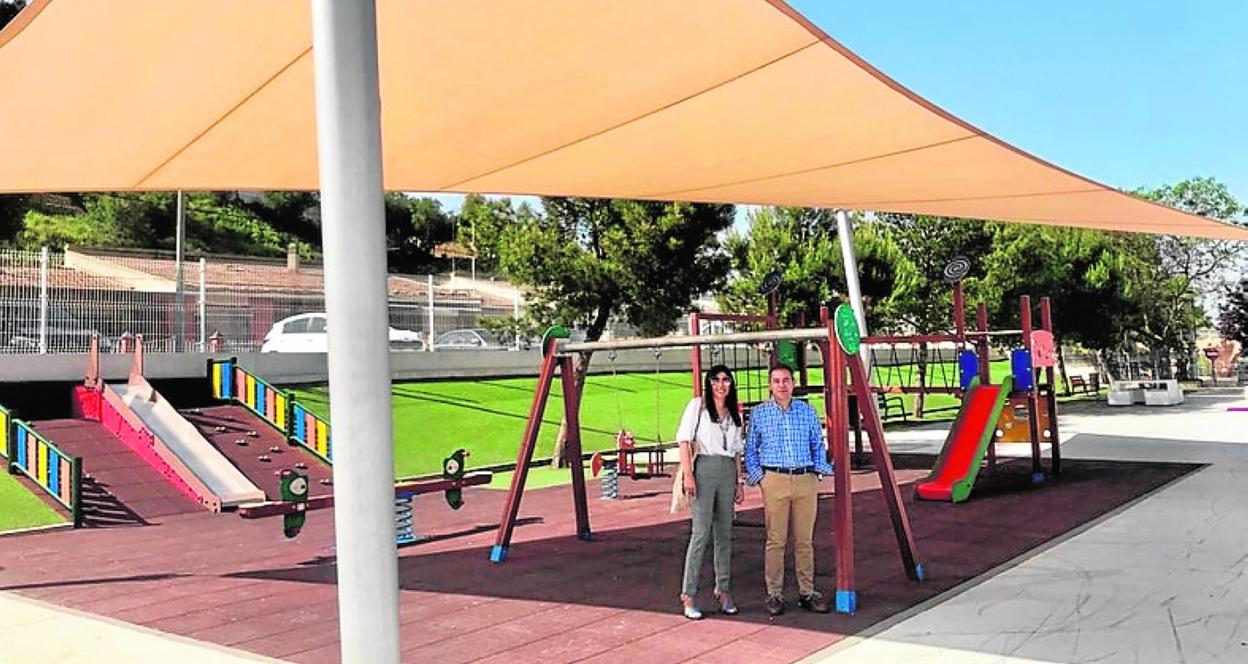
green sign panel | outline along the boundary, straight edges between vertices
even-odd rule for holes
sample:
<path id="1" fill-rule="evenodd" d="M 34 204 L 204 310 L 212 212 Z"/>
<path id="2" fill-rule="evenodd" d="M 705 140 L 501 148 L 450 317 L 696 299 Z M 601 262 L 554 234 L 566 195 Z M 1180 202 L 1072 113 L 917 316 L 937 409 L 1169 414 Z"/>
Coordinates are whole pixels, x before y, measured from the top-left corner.
<path id="1" fill-rule="evenodd" d="M 836 309 L 834 315 L 834 323 L 839 343 L 847 354 L 856 355 L 859 351 L 861 339 L 861 333 L 853 311 L 847 304 L 841 304 Z"/>

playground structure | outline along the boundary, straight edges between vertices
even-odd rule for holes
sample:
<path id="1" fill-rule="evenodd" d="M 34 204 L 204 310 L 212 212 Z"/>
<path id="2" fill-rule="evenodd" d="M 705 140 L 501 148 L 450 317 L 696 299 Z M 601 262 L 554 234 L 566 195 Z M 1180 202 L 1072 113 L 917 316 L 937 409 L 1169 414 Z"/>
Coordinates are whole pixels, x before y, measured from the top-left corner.
<path id="1" fill-rule="evenodd" d="M 330 423 L 304 405 L 292 394 L 276 387 L 239 365 L 236 358 L 208 360 L 207 376 L 211 379 L 213 397 L 243 406 L 285 437 L 291 446 L 301 448 L 318 459 L 326 469 L 332 464 L 334 452 Z M 413 498 L 422 494 L 442 492 L 451 509 L 458 509 L 463 505 L 462 488 L 487 484 L 493 479 L 490 472 L 465 473 L 468 451 L 460 448 L 444 460 L 442 478 L 402 480 L 395 483 L 395 541 L 399 546 L 416 543 L 424 539 L 414 532 Z M 251 519 L 279 515 L 285 516 L 284 532 L 288 538 L 297 535 L 307 511 L 331 507 L 334 503 L 332 493 L 298 496 L 283 490 L 280 495 L 270 496 L 270 500 L 240 507 L 238 512 L 241 517 Z M 309 464 L 296 464 L 290 471 L 282 485 L 302 479 L 308 487 Z M 318 480 L 324 486 L 332 486 L 332 477 L 326 476 Z"/>
<path id="2" fill-rule="evenodd" d="M 55 406 L 29 421 L 0 405 L 0 455 L 6 459 L 9 472 L 25 476 L 66 512 L 74 527 L 144 523 L 153 518 L 198 510 L 235 511 L 247 517 L 286 513 L 282 505 L 302 503 L 314 508 L 332 506 L 332 440 L 329 423 L 282 390 L 239 366 L 235 359 L 209 359 L 204 386 L 193 391 L 205 398 L 186 401 L 186 395 L 176 395 L 172 402 L 148 382 L 144 374 L 144 347 L 142 335 L 127 336 L 125 348 L 132 356 L 130 373 L 123 383 L 107 382 L 101 377 L 98 339 L 91 341 L 82 383 L 69 387 L 63 417 Z M 410 544 L 422 538 L 413 531 L 413 499 L 418 495 L 440 490 L 454 510 L 463 504 L 462 488 L 490 482 L 490 473 L 465 473 L 466 450 L 458 450 L 444 461 L 442 478 L 401 480 L 395 484 L 396 544 Z M 293 536 L 303 524 L 287 518 L 286 535 Z"/>
<path id="3" fill-rule="evenodd" d="M 1056 351 L 1049 298 L 1040 298 L 1040 326 L 1035 328 L 1030 296 L 1019 297 L 1020 330 L 989 330 L 986 304 L 976 305 L 975 329 L 967 330 L 965 298 L 962 281 L 970 264 L 957 257 L 945 268 L 945 279 L 953 288 L 953 333 L 913 335 L 875 335 L 862 337 L 862 345 L 871 358 L 869 393 L 877 411 L 905 410 L 900 394 L 948 394 L 962 401 L 953 427 L 926 487 L 919 491 L 920 498 L 962 501 L 968 496 L 986 454 L 989 474 L 996 472 L 998 443 L 1029 443 L 1032 460 L 1032 483 L 1044 481 L 1042 445 L 1050 444 L 1050 475 L 1059 476 L 1061 469 L 1054 370 Z M 756 372 L 782 362 L 795 370 L 795 396 L 820 393 L 822 386 L 810 386 L 804 344 L 785 339 L 769 347 L 718 342 L 694 347 L 691 354 L 693 394 L 701 392 L 701 370 L 709 350 L 710 362 L 723 362 L 746 380 Z M 690 336 L 703 336 L 706 327 L 727 324 L 775 329 L 778 321 L 776 295 L 771 292 L 766 315 L 692 313 L 689 319 Z M 1010 351 L 1011 379 L 1003 390 L 991 386 L 990 353 L 995 340 L 1019 338 L 1020 342 Z M 862 421 L 865 413 L 856 394 L 850 394 L 847 407 L 854 436 L 853 463 L 860 466 L 867 458 L 863 448 Z M 918 362 L 918 372 L 904 372 L 899 357 L 900 345 L 926 357 L 928 348 L 952 349 L 950 357 Z M 742 410 L 768 397 L 765 384 L 742 400 Z M 1001 397 L 1001 403 L 984 410 L 977 403 L 986 393 Z M 878 350 L 886 350 L 884 361 L 880 361 Z M 939 378 L 933 385 L 928 377 Z"/>
<path id="4" fill-rule="evenodd" d="M 572 354 L 580 352 L 636 348 L 694 347 L 722 343 L 815 342 L 823 359 L 824 386 L 820 391 L 824 399 L 826 434 L 834 463 L 836 567 L 835 607 L 838 612 L 853 613 L 857 609 L 849 458 L 847 402 L 851 389 L 867 407 L 863 409 L 863 425 L 870 439 L 875 470 L 879 477 L 884 501 L 898 546 L 904 574 L 913 581 L 923 579 L 924 567 L 918 562 L 914 541 L 874 401 L 870 396 L 866 369 L 858 352 L 857 326 L 849 309 L 842 305 L 833 319 L 824 308 L 821 314 L 822 328 L 772 330 L 714 335 L 694 335 L 574 344 L 549 333 L 543 343 L 544 356 L 526 427 L 518 452 L 516 467 L 490 558 L 495 564 L 506 561 L 544 413 L 556 374 L 561 378 L 568 453 L 574 459 L 581 457 L 580 400 Z M 593 539 L 589 518 L 583 465 L 571 464 L 576 537 L 587 542 Z"/>

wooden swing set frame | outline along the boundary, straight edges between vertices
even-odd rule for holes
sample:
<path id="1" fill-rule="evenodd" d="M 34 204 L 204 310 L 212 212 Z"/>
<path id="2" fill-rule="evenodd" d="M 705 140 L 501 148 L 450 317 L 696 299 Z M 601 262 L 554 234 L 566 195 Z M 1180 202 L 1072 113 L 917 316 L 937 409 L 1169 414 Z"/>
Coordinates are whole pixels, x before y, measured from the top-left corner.
<path id="1" fill-rule="evenodd" d="M 914 539 L 862 358 L 846 352 L 837 339 L 835 327 L 825 306 L 821 311 L 821 328 L 758 331 L 711 335 L 691 335 L 572 344 L 565 339 L 547 339 L 539 379 L 518 453 L 515 470 L 490 558 L 494 564 L 506 561 L 545 410 L 556 374 L 561 379 L 568 458 L 581 459 L 582 449 L 579 415 L 580 391 L 575 388 L 574 353 L 604 350 L 645 349 L 698 346 L 726 343 L 772 342 L 786 340 L 815 342 L 823 356 L 825 429 L 834 468 L 835 517 L 833 526 L 836 556 L 835 608 L 838 613 L 854 613 L 857 608 L 849 437 L 850 425 L 848 398 L 852 391 L 863 408 L 863 427 L 870 439 L 874 466 L 880 481 L 884 502 L 897 542 L 904 575 L 911 580 L 921 581 L 925 574 L 916 552 Z M 582 463 L 570 464 L 576 537 L 584 541 L 592 541 L 584 468 Z"/>

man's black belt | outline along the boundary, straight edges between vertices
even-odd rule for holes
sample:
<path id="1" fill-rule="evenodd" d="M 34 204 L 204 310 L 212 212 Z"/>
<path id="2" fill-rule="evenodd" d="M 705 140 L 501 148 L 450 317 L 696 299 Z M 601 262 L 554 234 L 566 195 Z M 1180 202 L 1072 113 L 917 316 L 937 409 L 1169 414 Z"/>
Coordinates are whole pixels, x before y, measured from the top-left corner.
<path id="1" fill-rule="evenodd" d="M 801 475 L 813 473 L 815 472 L 814 468 L 810 466 L 791 468 L 768 466 L 762 466 L 762 469 L 766 472 L 772 472 L 781 474 L 796 475 Z"/>

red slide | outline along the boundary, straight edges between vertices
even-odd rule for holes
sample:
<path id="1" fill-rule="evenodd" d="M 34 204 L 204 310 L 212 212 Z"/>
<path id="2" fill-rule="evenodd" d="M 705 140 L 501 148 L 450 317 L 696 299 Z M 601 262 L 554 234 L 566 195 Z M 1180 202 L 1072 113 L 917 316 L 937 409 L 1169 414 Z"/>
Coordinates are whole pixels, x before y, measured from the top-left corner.
<path id="1" fill-rule="evenodd" d="M 927 479 L 915 486 L 918 499 L 960 502 L 968 497 L 976 478 L 987 447 L 993 436 L 993 430 L 1010 390 L 1011 382 L 1008 377 L 1002 385 L 979 385 L 973 382 L 963 401 L 963 405 L 951 429 L 935 467 Z"/>

